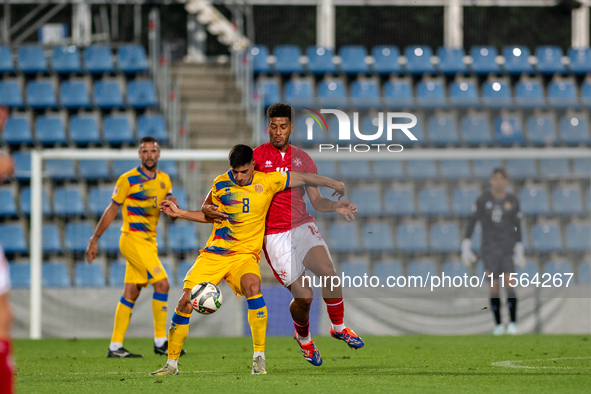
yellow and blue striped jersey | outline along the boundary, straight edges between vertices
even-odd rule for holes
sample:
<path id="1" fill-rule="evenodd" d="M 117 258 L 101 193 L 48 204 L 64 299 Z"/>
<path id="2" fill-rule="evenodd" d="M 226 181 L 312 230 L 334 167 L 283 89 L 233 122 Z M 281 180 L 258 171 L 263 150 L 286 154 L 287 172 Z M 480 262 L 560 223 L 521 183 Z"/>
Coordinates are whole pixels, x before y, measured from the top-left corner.
<path id="1" fill-rule="evenodd" d="M 160 215 L 159 203 L 172 193 L 171 181 L 168 175 L 161 171 L 157 171 L 154 177 L 150 178 L 137 167 L 125 173 L 118 178 L 112 197 L 112 201 L 119 205 L 123 205 L 123 225 L 121 229 L 122 233 L 137 235 L 143 238 L 156 241 L 156 230 Z"/>
<path id="2" fill-rule="evenodd" d="M 229 217 L 221 223 L 215 223 L 210 237 L 205 248 L 201 252 L 209 252 L 221 255 L 242 254 L 252 254 L 258 261 L 263 242 L 265 227 L 265 221 L 268 209 L 275 194 L 289 188 L 289 172 L 276 172 L 266 173 L 255 171 L 251 183 L 242 187 L 237 185 L 231 172 L 229 171 L 215 178 L 212 189 L 212 202 L 218 207 L 218 211 L 226 213 Z"/>

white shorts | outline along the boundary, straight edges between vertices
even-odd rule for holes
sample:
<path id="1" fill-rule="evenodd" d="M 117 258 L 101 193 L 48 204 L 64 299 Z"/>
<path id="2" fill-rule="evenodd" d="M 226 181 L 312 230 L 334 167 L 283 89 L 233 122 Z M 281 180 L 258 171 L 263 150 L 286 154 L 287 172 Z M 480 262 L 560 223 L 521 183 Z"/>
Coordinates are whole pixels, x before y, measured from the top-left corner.
<path id="1" fill-rule="evenodd" d="M 273 270 L 276 277 L 285 287 L 289 286 L 304 273 L 305 269 L 303 262 L 305 257 L 310 249 L 316 246 L 327 246 L 315 224 L 312 222 L 303 224 L 289 231 L 265 236 L 263 249 L 268 262 Z"/>
<path id="2" fill-rule="evenodd" d="M 10 289 L 10 281 L 9 266 L 2 247 L 0 245 L 0 295 L 7 293 Z"/>

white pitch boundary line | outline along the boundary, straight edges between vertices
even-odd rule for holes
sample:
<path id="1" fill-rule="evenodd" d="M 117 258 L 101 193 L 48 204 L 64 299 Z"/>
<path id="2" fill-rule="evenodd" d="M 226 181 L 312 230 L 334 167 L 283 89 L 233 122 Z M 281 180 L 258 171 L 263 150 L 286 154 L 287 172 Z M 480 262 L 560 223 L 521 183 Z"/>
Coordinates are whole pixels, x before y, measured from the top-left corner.
<path id="1" fill-rule="evenodd" d="M 518 360 L 511 360 L 495 362 L 491 363 L 492 366 L 504 367 L 508 368 L 531 369 L 572 369 L 576 367 L 563 367 L 545 366 L 535 367 L 523 365 L 516 365 L 516 363 L 520 363 L 540 361 L 545 361 L 568 360 L 578 360 L 591 359 L 591 357 L 561 357 L 557 358 L 536 359 Z"/>

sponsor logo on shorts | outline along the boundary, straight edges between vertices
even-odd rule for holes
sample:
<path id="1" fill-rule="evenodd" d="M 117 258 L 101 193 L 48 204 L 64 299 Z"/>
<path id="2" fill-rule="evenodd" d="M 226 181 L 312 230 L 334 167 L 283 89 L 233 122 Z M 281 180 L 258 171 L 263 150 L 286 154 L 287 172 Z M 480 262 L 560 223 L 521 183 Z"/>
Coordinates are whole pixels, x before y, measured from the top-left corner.
<path id="1" fill-rule="evenodd" d="M 254 188 L 257 193 L 261 193 L 263 190 L 263 186 L 260 184 L 256 184 L 254 187 Z"/>
<path id="2" fill-rule="evenodd" d="M 159 273 L 160 275 L 161 271 L 160 267 L 155 267 L 154 270 L 154 274 L 158 275 Z"/>

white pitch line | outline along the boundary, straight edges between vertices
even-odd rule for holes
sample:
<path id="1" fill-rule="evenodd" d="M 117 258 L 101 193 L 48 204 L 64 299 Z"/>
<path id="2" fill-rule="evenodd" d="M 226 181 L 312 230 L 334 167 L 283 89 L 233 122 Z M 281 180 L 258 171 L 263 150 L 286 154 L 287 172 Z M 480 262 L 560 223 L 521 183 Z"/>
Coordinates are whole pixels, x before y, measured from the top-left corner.
<path id="1" fill-rule="evenodd" d="M 591 359 L 591 357 L 561 357 L 559 358 L 533 359 L 521 360 L 510 360 L 504 361 L 494 362 L 490 365 L 494 366 L 510 368 L 531 369 L 573 369 L 576 367 L 565 367 L 545 366 L 535 367 L 524 365 L 516 365 L 516 363 L 520 363 L 540 361 L 545 361 L 568 360 L 578 360 Z"/>
<path id="2" fill-rule="evenodd" d="M 124 375 L 131 374 L 149 374 L 149 372 L 141 371 L 140 373 L 139 371 L 133 372 L 127 372 L 121 371 L 123 372 L 115 371 L 111 371 L 109 372 L 72 372 L 67 374 L 72 375 L 105 375 L 103 374 L 112 375 L 117 375 L 122 374 L 120 375 L 126 374 Z M 181 373 L 213 373 L 218 372 L 220 371 L 181 371 Z"/>

